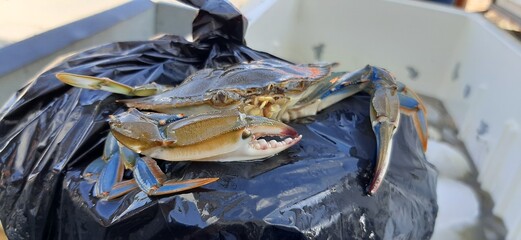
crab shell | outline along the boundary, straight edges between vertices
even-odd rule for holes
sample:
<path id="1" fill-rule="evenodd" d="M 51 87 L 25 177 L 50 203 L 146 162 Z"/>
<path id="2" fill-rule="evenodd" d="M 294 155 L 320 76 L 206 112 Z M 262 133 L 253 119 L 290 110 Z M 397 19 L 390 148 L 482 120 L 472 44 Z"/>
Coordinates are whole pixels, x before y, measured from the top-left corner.
<path id="1" fill-rule="evenodd" d="M 220 69 L 204 69 L 196 72 L 187 78 L 183 83 L 172 89 L 160 94 L 143 98 L 120 100 L 129 107 L 165 113 L 174 114 L 182 113 L 188 115 L 233 109 L 237 109 L 249 115 L 258 115 L 267 117 L 277 120 L 289 120 L 289 116 L 285 116 L 287 108 L 306 104 L 310 101 L 315 100 L 317 96 L 310 96 L 320 85 L 321 80 L 330 75 L 332 65 L 294 65 L 278 60 L 271 59 L 258 61 L 253 64 L 239 64 Z M 323 87 L 330 87 L 331 83 L 326 82 Z"/>

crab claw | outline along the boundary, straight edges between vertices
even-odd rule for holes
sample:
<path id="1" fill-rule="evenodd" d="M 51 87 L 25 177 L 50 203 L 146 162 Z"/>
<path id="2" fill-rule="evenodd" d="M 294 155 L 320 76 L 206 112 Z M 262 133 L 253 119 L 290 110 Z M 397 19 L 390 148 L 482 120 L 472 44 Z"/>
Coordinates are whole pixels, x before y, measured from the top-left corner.
<path id="1" fill-rule="evenodd" d="M 293 128 L 281 122 L 267 118 L 258 116 L 243 116 L 247 123 L 246 127 L 242 131 L 241 141 L 237 142 L 238 149 L 232 154 L 237 156 L 235 157 L 230 156 L 230 160 L 234 159 L 241 160 L 239 159 L 250 160 L 265 158 L 272 156 L 292 146 L 301 140 L 302 136 L 297 133 Z"/>
<path id="2" fill-rule="evenodd" d="M 389 166 L 394 134 L 399 126 L 400 116 L 400 102 L 395 79 L 389 72 L 382 68 L 367 66 L 365 78 L 370 81 L 374 89 L 372 94 L 370 115 L 377 142 L 377 161 L 373 178 L 368 189 L 368 194 L 373 195 L 377 192 L 383 181 Z"/>
<path id="3" fill-rule="evenodd" d="M 379 122 L 374 124 L 373 129 L 376 134 L 377 152 L 378 152 L 375 170 L 373 178 L 369 186 L 368 191 L 368 195 L 374 195 L 380 186 L 386 174 L 390 160 L 392 145 L 392 138 L 394 133 L 396 129 L 395 125 L 389 122 L 385 121 L 383 122 Z"/>
<path id="4" fill-rule="evenodd" d="M 136 152 L 151 157 L 171 161 L 241 161 L 261 159 L 272 156 L 292 146 L 300 140 L 301 136 L 291 127 L 281 122 L 262 117 L 245 115 L 236 111 L 231 111 L 208 113 L 189 117 L 166 124 L 162 124 L 135 109 L 130 109 L 129 111 L 112 117 L 110 122 L 112 133 L 119 142 Z"/>

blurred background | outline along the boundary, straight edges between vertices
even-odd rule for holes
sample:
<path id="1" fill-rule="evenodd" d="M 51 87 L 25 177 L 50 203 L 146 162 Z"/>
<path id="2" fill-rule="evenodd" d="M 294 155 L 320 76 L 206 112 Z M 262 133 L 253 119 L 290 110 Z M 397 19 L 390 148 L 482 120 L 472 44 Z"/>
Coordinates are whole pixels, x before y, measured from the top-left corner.
<path id="1" fill-rule="evenodd" d="M 521 239 L 521 217 L 516 203 L 521 200 L 519 149 L 521 112 L 516 104 L 521 101 L 521 73 L 521 54 L 520 35 L 521 0 L 469 0 L 423 1 L 401 0 L 368 1 L 256 0 L 234 0 L 230 1 L 243 12 L 250 24 L 246 37 L 249 46 L 295 62 L 339 62 L 342 69 L 351 70 L 370 64 L 382 66 L 394 72 L 398 79 L 414 89 L 423 96 L 428 107 L 431 139 L 427 157 L 439 170 L 438 192 L 439 213 L 433 239 Z M 140 1 L 116 0 L 93 0 L 89 1 L 65 0 L 40 1 L 32 0 L 0 0 L 0 104 L 7 106 L 16 99 L 13 95 L 47 67 L 72 53 L 110 42 L 148 39 L 165 33 L 179 35 L 191 39 L 191 23 L 197 12 L 190 7 L 172 0 Z M 0 240 L 5 239 L 0 226 Z"/>

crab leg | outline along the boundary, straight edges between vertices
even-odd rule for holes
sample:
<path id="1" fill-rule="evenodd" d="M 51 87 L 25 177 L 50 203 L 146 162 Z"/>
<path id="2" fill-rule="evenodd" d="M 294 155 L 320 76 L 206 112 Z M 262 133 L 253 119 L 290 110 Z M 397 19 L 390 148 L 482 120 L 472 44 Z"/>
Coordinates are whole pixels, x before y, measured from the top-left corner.
<path id="1" fill-rule="evenodd" d="M 422 144 L 423 150 L 426 151 L 427 149 L 428 131 L 427 126 L 426 113 L 427 113 L 424 105 L 421 99 L 415 92 L 408 88 L 402 83 L 398 82 L 398 88 L 401 107 L 401 112 L 411 117 L 414 125 L 419 137 Z"/>
<path id="2" fill-rule="evenodd" d="M 59 80 L 71 86 L 89 89 L 106 91 L 114 93 L 122 94 L 130 96 L 149 96 L 158 94 L 167 90 L 164 86 L 153 83 L 134 87 L 124 84 L 115 81 L 108 78 L 101 78 L 95 77 L 62 72 L 63 73 L 57 73 L 56 76 Z"/>
<path id="3" fill-rule="evenodd" d="M 112 152 L 106 161 L 100 158 L 88 165 L 83 174 L 85 178 L 96 182 L 93 191 L 93 195 L 99 198 L 110 200 L 118 197 L 138 188 L 140 188 L 149 195 L 160 195 L 174 193 L 199 187 L 218 180 L 218 178 L 205 178 L 180 181 L 172 180 L 166 181 L 166 176 L 157 165 L 154 160 L 147 158 L 143 159 L 129 149 L 123 146 L 119 146 L 119 151 Z M 134 179 L 123 181 L 123 174 L 125 167 L 132 169 L 133 173 Z M 110 144 L 114 142 L 110 138 L 114 138 L 110 133 L 106 143 Z"/>
<path id="4" fill-rule="evenodd" d="M 106 138 L 103 156 L 90 163 L 84 171 L 83 176 L 86 180 L 95 182 L 93 191 L 93 195 L 99 198 L 108 199 L 114 199 L 137 188 L 138 186 L 133 179 L 123 181 L 123 175 L 127 160 L 125 158 L 122 154 L 126 148 L 122 146 L 118 146 L 117 142 L 111 133 Z"/>
<path id="5" fill-rule="evenodd" d="M 83 176 L 90 180 L 96 181 L 93 191 L 93 195 L 99 198 L 106 199 L 113 199 L 123 195 L 137 188 L 138 186 L 133 179 L 123 181 L 124 166 L 122 161 L 119 158 L 119 154 L 115 154 L 106 162 L 102 161 L 104 160 L 99 159 L 95 161 L 88 166 L 84 172 Z M 103 167 L 97 174 L 92 171 L 95 165 L 97 170 L 99 164 L 100 166 L 100 161 L 104 163 Z"/>
<path id="6" fill-rule="evenodd" d="M 142 190 L 149 195 L 161 195 L 175 193 L 195 188 L 214 182 L 218 180 L 218 178 L 205 178 L 185 180 L 167 180 L 166 181 L 167 177 L 162 171 L 157 164 L 155 160 L 147 157 L 143 158 L 138 157 L 136 160 L 136 165 L 134 169 L 134 178 L 136 179 L 137 183 Z"/>
<path id="7" fill-rule="evenodd" d="M 100 174 L 107 164 L 107 162 L 100 157 L 89 164 L 85 169 L 82 175 L 84 179 L 90 182 L 95 182 L 99 180 L 99 176 Z"/>
<path id="8" fill-rule="evenodd" d="M 199 187 L 218 180 L 218 178 L 207 178 L 179 181 L 171 180 L 167 181 L 166 176 L 157 165 L 154 160 L 147 158 L 143 159 L 136 153 L 122 145 L 117 144 L 112 134 L 109 134 L 106 141 L 103 157 L 99 158 L 88 165 L 83 174 L 85 179 L 96 182 L 93 191 L 93 195 L 99 198 L 110 200 L 123 195 L 135 189 L 140 188 L 149 195 L 158 195 L 174 193 Z M 123 181 L 123 174 L 125 168 L 133 170 L 134 179 Z M 113 150 L 115 148 L 120 150 Z"/>

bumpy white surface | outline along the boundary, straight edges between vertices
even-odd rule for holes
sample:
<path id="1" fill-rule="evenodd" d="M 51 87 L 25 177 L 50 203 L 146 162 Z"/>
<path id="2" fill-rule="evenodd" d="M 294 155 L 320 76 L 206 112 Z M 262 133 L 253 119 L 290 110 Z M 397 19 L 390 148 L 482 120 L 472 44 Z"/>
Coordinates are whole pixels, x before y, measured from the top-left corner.
<path id="1" fill-rule="evenodd" d="M 433 140 L 437 141 L 441 141 L 442 139 L 442 133 L 437 129 L 433 127 L 428 127 L 428 134 L 430 141 Z"/>
<path id="2" fill-rule="evenodd" d="M 428 145 L 428 149 L 426 153 L 426 157 L 428 161 L 435 165 L 438 170 L 440 177 L 445 177 L 455 179 L 462 179 L 463 177 L 471 172 L 469 161 L 464 154 L 454 147 L 445 142 L 441 142 L 431 139 L 430 138 Z"/>
<path id="3" fill-rule="evenodd" d="M 438 178 L 437 190 L 439 211 L 432 239 L 435 240 L 461 239 L 461 233 L 466 229 L 473 228 L 478 222 L 480 212 L 478 198 L 471 187 L 459 181 L 443 177 Z"/>
<path id="4" fill-rule="evenodd" d="M 439 137 L 430 138 L 426 157 L 428 161 L 435 165 L 439 173 L 437 188 L 438 202 L 439 210 L 432 239 L 436 240 L 459 239 L 465 239 L 465 235 L 477 228 L 479 223 L 480 207 L 478 197 L 472 188 L 461 180 L 466 176 L 472 172 L 469 163 L 469 159 L 456 147 L 441 141 L 441 133 Z M 474 233 L 469 236 L 476 236 Z"/>

